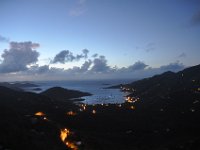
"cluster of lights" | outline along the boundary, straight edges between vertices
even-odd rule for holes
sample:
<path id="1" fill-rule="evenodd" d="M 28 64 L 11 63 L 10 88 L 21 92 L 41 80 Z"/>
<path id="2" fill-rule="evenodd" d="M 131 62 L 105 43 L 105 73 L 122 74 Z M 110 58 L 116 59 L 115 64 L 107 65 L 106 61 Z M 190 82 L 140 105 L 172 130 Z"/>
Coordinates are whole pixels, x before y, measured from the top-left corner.
<path id="1" fill-rule="evenodd" d="M 82 105 L 78 105 L 80 106 L 79 111 L 81 112 L 86 111 L 87 107 L 87 105 L 85 104 L 80 104 Z M 77 114 L 77 112 L 71 111 L 67 112 L 67 115 L 70 116 L 76 116 Z M 92 114 L 96 114 L 96 110 L 94 108 L 91 112 Z M 110 106 L 107 104 L 100 104 L 103 106 Z M 95 105 L 92 106 L 95 107 Z"/>
<path id="2" fill-rule="evenodd" d="M 79 111 L 85 111 L 87 106 L 86 104 L 81 104 L 80 107 Z"/>
<path id="3" fill-rule="evenodd" d="M 70 135 L 74 134 L 68 129 L 66 128 L 60 130 L 60 138 L 61 140 L 67 147 L 68 148 L 72 150 L 78 150 L 79 145 L 81 145 L 81 141 L 75 142 L 71 140 L 70 139 Z M 33 115 L 40 117 L 42 117 L 44 121 L 45 120 L 48 120 L 45 113 L 40 111 L 41 112 L 37 112 Z M 80 110 L 81 111 L 86 111 L 87 106 L 86 104 L 82 104 L 81 103 L 79 111 Z M 77 112 L 72 111 L 68 111 L 67 114 L 69 116 L 76 116 L 77 114 Z M 127 101 L 132 103 L 136 101 L 138 100 L 130 97 L 127 97 Z M 94 109 L 92 109 L 91 112 L 94 115 L 98 112 Z M 107 107 L 110 105 L 108 104 L 102 104 L 104 103 L 100 104 L 102 106 Z M 128 109 L 135 110 L 135 106 L 130 106 L 130 108 Z M 122 107 L 122 104 L 117 104 L 119 105 L 115 105 L 118 107 Z M 93 105 L 93 107 L 95 106 L 97 105 Z"/>
<path id="4" fill-rule="evenodd" d="M 72 116 L 78 115 L 76 114 L 78 113 L 71 111 L 67 112 L 67 115 Z"/>
<path id="5" fill-rule="evenodd" d="M 69 149 L 74 150 L 78 150 L 78 146 L 82 143 L 80 141 L 78 142 L 74 142 L 70 140 L 69 141 L 69 136 L 72 134 L 70 130 L 66 128 L 62 129 L 60 131 L 60 138 L 61 140 Z M 80 104 L 79 107 L 80 105 L 79 111 L 81 112 L 86 111 L 86 110 L 88 106 L 85 104 Z M 127 102 L 133 103 L 137 101 L 140 98 L 135 98 L 127 97 Z M 73 116 L 77 115 L 77 113 L 73 111 L 70 111 L 66 113 L 68 114 L 66 115 Z M 105 104 L 103 103 L 101 104 L 100 105 L 100 106 L 107 107 L 109 106 L 109 104 Z M 92 109 L 91 112 L 94 115 L 98 112 L 94 109 Z M 128 109 L 135 110 L 135 106 L 131 105 Z M 117 104 L 116 106 L 120 108 L 122 107 L 122 104 Z M 94 107 L 97 105 L 91 105 Z M 88 110 L 90 110 L 89 108 Z"/>
<path id="6" fill-rule="evenodd" d="M 137 91 L 133 88 L 125 87 L 126 86 L 121 86 L 121 90 L 124 91 L 130 92 L 134 92 Z"/>
<path id="7" fill-rule="evenodd" d="M 60 132 L 60 139 L 61 139 L 64 144 L 65 142 L 65 145 L 69 148 L 73 150 L 78 150 L 78 147 L 76 143 L 72 142 L 69 140 L 68 141 L 68 136 L 69 138 L 70 134 L 72 134 L 69 129 L 65 128 L 63 129 L 61 129 Z"/>
<path id="8" fill-rule="evenodd" d="M 128 97 L 127 96 L 126 101 L 129 103 L 134 103 L 138 101 L 139 99 L 140 98 Z"/>
<path id="9" fill-rule="evenodd" d="M 72 150 L 78 150 L 78 147 L 82 144 L 81 141 L 75 142 L 71 140 L 70 139 L 70 135 L 74 134 L 68 129 L 66 128 L 63 129 L 60 129 L 60 138 L 61 140 L 67 147 L 68 148 Z M 44 120 L 48 120 L 45 113 L 43 112 L 36 112 L 34 115 L 36 116 L 43 117 Z M 82 111 L 86 111 L 87 105 L 85 104 L 80 104 L 80 109 L 78 110 Z M 139 99 L 130 98 L 132 97 L 127 97 L 127 101 L 132 103 L 137 101 Z M 77 112 L 72 111 L 68 111 L 67 114 L 69 116 L 73 116 L 77 115 Z M 94 115 L 98 112 L 94 109 L 92 109 L 91 112 Z M 135 110 L 135 106 L 131 105 L 128 109 Z M 102 104 L 104 103 L 100 104 L 102 106 L 107 107 L 110 105 L 108 104 Z M 122 107 L 122 104 L 118 104 L 115 106 L 119 107 Z M 95 106 L 97 105 L 93 105 L 93 107 Z"/>
<path id="10" fill-rule="evenodd" d="M 33 115 L 38 116 L 43 118 L 43 120 L 48 120 L 45 113 L 41 112 L 37 112 Z"/>

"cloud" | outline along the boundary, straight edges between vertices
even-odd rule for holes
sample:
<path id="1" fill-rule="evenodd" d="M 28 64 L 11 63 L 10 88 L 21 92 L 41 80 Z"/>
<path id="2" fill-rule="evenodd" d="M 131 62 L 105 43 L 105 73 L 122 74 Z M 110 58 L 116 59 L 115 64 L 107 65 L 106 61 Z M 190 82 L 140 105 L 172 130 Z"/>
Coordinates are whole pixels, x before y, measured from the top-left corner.
<path id="1" fill-rule="evenodd" d="M 128 70 L 133 71 L 141 70 L 145 69 L 148 65 L 147 66 L 144 62 L 138 61 L 137 62 L 127 68 Z"/>
<path id="2" fill-rule="evenodd" d="M 200 24 L 200 11 L 197 12 L 193 15 L 191 20 L 191 24 L 195 26 L 199 26 Z"/>
<path id="3" fill-rule="evenodd" d="M 27 69 L 27 71 L 29 74 L 31 73 L 32 74 L 41 74 L 48 73 L 50 70 L 49 65 L 37 66 L 39 65 L 33 65 L 35 66 L 31 66 L 28 71 Z"/>
<path id="4" fill-rule="evenodd" d="M 186 56 L 186 54 L 184 52 L 182 53 L 177 57 L 181 58 L 185 58 Z"/>
<path id="5" fill-rule="evenodd" d="M 92 61 L 90 60 L 86 61 L 85 60 L 84 65 L 83 63 L 80 69 L 82 72 L 87 72 L 92 64 Z"/>
<path id="6" fill-rule="evenodd" d="M 3 59 L 1 64 L 0 65 L 0 72 L 3 73 L 8 73 L 13 72 L 24 71 L 28 69 L 27 66 L 34 63 L 38 61 L 39 54 L 35 49 L 39 47 L 39 44 L 30 42 L 11 42 L 10 44 L 10 48 L 7 50 L 6 48 L 1 56 Z"/>
<path id="7" fill-rule="evenodd" d="M 75 58 L 72 53 L 73 52 L 71 52 L 68 50 L 64 50 L 62 51 L 55 56 L 52 63 L 57 63 L 57 62 L 65 64 L 64 63 L 66 62 L 73 61 Z"/>
<path id="8" fill-rule="evenodd" d="M 178 61 L 177 62 L 171 63 L 167 65 L 164 65 L 159 68 L 161 71 L 171 71 L 176 72 L 181 70 L 185 68 L 185 66 L 181 63 Z"/>
<path id="9" fill-rule="evenodd" d="M 9 42 L 9 39 L 0 35 L 0 42 Z"/>
<path id="10" fill-rule="evenodd" d="M 70 74 L 79 74 L 86 73 L 90 74 L 103 73 L 109 72 L 111 69 L 111 67 L 107 64 L 107 60 L 106 60 L 105 56 L 99 56 L 99 57 L 92 60 L 90 59 L 86 60 L 80 67 L 75 66 L 66 70 L 64 70 L 65 73 Z M 72 57 L 71 55 L 70 52 L 67 52 L 63 51 L 56 55 L 56 56 L 53 61 L 56 62 L 66 62 L 66 57 L 68 57 L 70 53 L 70 61 L 72 61 L 71 57 L 72 58 L 75 60 L 80 58 L 80 57 L 83 58 L 87 58 L 87 54 L 90 52 L 88 50 L 84 49 L 82 53 L 82 55 L 77 55 L 75 57 L 72 53 Z M 65 54 L 66 53 L 67 53 L 67 55 Z"/>
<path id="11" fill-rule="evenodd" d="M 140 79 L 153 76 L 153 75 L 160 74 L 167 71 L 171 71 L 176 72 L 181 70 L 185 68 L 186 67 L 182 64 L 178 62 L 176 62 L 161 66 L 158 68 L 146 67 L 149 66 L 144 63 L 143 62 L 143 65 L 141 61 L 138 61 L 128 67 L 119 68 L 115 70 L 116 71 L 110 73 L 108 76 L 111 76 L 111 78 L 125 78 L 136 79 Z M 133 67 L 136 69 L 131 69 L 130 70 L 131 66 L 139 66 L 137 67 Z M 140 66 L 142 67 L 139 67 Z"/>
<path id="12" fill-rule="evenodd" d="M 82 50 L 84 58 L 86 59 L 88 56 L 89 50 L 88 49 L 84 49 Z"/>
<path id="13" fill-rule="evenodd" d="M 90 60 L 90 59 L 84 62 L 81 67 L 75 66 L 66 70 L 57 68 L 49 68 L 49 66 L 37 66 L 33 68 L 29 69 L 33 71 L 28 73 L 34 74 L 38 74 L 45 75 L 46 78 L 51 78 L 51 80 L 54 76 L 56 79 L 78 79 L 76 78 L 83 79 L 105 79 L 124 78 L 129 78 L 136 79 L 148 77 L 165 72 L 166 71 L 171 71 L 176 72 L 181 70 L 185 68 L 185 66 L 177 61 L 178 62 L 170 63 L 171 64 L 161 66 L 158 68 L 147 67 L 148 65 L 141 61 L 138 61 L 131 65 L 127 67 L 123 67 L 121 68 L 115 67 L 113 68 L 107 64 L 107 60 L 106 60 L 105 56 L 98 56 L 100 57 L 93 59 L 95 60 Z"/>
<path id="14" fill-rule="evenodd" d="M 96 53 L 91 56 L 95 58 L 98 57 L 98 54 Z"/>
<path id="15" fill-rule="evenodd" d="M 105 56 L 99 56 L 99 57 L 94 59 L 93 61 L 93 65 L 91 69 L 92 72 L 100 73 L 101 72 L 107 72 L 111 69 L 110 68 L 107 64 L 107 60 L 106 60 Z"/>
<path id="16" fill-rule="evenodd" d="M 63 71 L 67 74 L 72 74 L 74 75 L 77 74 L 75 75 L 79 74 L 79 75 L 88 73 L 89 75 L 90 68 L 93 62 L 90 60 L 88 60 L 84 62 L 81 67 L 74 66 L 74 67 Z"/>
<path id="17" fill-rule="evenodd" d="M 75 16 L 75 17 L 83 15 L 86 11 L 86 7 L 85 6 L 86 0 L 78 0 L 75 5 L 76 6 L 74 6 L 70 9 L 69 14 L 71 16 Z"/>
<path id="18" fill-rule="evenodd" d="M 73 53 L 68 50 L 64 50 L 60 52 L 56 55 L 51 63 L 61 63 L 63 64 L 67 62 L 79 61 L 80 59 L 84 59 L 88 58 L 88 56 L 89 50 L 85 49 L 83 49 L 81 54 L 74 55 Z"/>
<path id="19" fill-rule="evenodd" d="M 183 64 L 178 61 L 161 66 L 158 68 L 153 68 L 149 66 L 149 65 L 142 61 L 137 61 L 131 65 L 126 67 L 116 67 L 118 66 L 113 67 L 108 64 L 106 57 L 98 54 L 91 55 L 90 59 L 88 56 L 89 50 L 85 49 L 84 48 L 80 54 L 75 55 L 68 50 L 64 50 L 60 52 L 56 55 L 52 61 L 52 63 L 64 63 L 73 61 L 77 61 L 81 59 L 85 60 L 81 66 L 74 66 L 68 69 L 52 67 L 52 65 L 47 65 L 39 66 L 38 64 L 34 64 L 38 61 L 39 54 L 36 50 L 40 45 L 36 43 L 28 42 L 11 42 L 9 50 L 5 49 L 2 55 L 2 60 L 0 63 L 0 72 L 1 74 L 0 79 L 27 80 L 50 80 L 85 79 L 104 79 L 125 78 L 138 79 L 153 76 L 153 75 L 162 73 L 166 71 L 171 71 L 176 72 L 181 70 L 185 68 Z M 185 54 L 183 53 L 179 56 L 183 57 Z"/>
<path id="20" fill-rule="evenodd" d="M 67 80 L 81 79 L 82 80 L 87 79 L 91 80 L 92 79 L 127 79 L 125 78 L 134 79 L 140 79 L 153 76 L 153 75 L 160 74 L 167 71 L 171 71 L 176 72 L 181 70 L 185 68 L 186 67 L 182 64 L 178 62 L 171 63 L 167 65 L 160 66 L 159 68 L 146 67 L 144 66 L 148 66 L 146 64 L 141 62 L 141 61 L 136 62 L 128 67 L 124 67 L 120 68 L 117 67 L 113 68 L 107 64 L 107 61 L 104 56 L 100 56 L 100 57 L 93 60 L 88 60 L 83 63 L 81 67 L 75 66 L 71 68 L 67 69 L 49 67 L 48 65 L 41 66 L 35 65 L 30 67 L 26 70 L 20 72 L 16 72 L 15 74 L 3 74 L 0 77 L 1 80 L 9 79 L 10 81 L 13 80 Z M 131 66 L 138 66 L 136 67 L 129 67 Z"/>

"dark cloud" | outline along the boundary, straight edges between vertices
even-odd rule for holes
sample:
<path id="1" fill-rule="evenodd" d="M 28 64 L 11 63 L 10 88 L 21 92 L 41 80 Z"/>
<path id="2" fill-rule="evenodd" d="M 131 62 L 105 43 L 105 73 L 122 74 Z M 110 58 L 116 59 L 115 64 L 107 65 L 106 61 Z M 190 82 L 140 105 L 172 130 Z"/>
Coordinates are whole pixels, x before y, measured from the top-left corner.
<path id="1" fill-rule="evenodd" d="M 49 71 L 49 66 L 47 65 L 42 66 L 38 67 L 38 73 L 41 73 L 39 74 L 44 73 L 45 73 Z"/>
<path id="2" fill-rule="evenodd" d="M 90 60 L 87 61 L 86 60 L 82 66 L 81 66 L 80 70 L 83 72 L 84 72 L 88 71 L 91 65 L 92 65 L 92 61 Z"/>
<path id="3" fill-rule="evenodd" d="M 40 44 L 29 42 L 11 42 L 10 45 L 10 49 L 5 49 L 2 55 L 1 56 L 3 59 L 1 64 L 0 65 L 0 72 L 3 73 L 8 73 L 13 72 L 24 71 L 28 69 L 27 66 L 34 63 L 38 61 L 39 53 L 35 50 L 34 49 L 40 46 L 38 45 Z"/>
<path id="4" fill-rule="evenodd" d="M 160 74 L 164 72 L 169 71 L 176 72 L 181 70 L 185 68 L 186 67 L 182 64 L 178 62 L 170 63 L 171 64 L 161 66 L 158 68 L 146 67 L 149 66 L 145 64 L 140 61 L 139 61 L 126 68 L 125 67 L 121 68 L 117 68 L 114 72 L 109 73 L 109 77 L 110 76 L 113 78 L 121 78 L 121 77 L 125 78 L 140 79 L 153 76 L 153 75 Z"/>
<path id="5" fill-rule="evenodd" d="M 65 64 L 64 63 L 66 62 L 75 60 L 74 59 L 74 57 L 72 53 L 68 50 L 64 50 L 62 51 L 55 56 L 52 62 L 53 63 L 57 63 L 57 62 Z"/>
<path id="6" fill-rule="evenodd" d="M 133 71 L 141 70 L 145 69 L 148 65 L 147 66 L 144 62 L 138 61 L 132 65 L 128 67 L 128 70 Z"/>
<path id="7" fill-rule="evenodd" d="M 49 70 L 49 65 L 40 66 L 36 65 L 31 67 L 30 67 L 28 71 L 30 73 L 34 73 L 39 74 L 48 73 L 50 69 Z"/>
<path id="8" fill-rule="evenodd" d="M 120 68 L 116 66 L 115 67 L 109 66 L 108 62 L 105 56 L 102 56 L 98 54 L 91 55 L 90 60 L 88 57 L 89 50 L 85 49 L 84 48 L 80 54 L 75 55 L 68 50 L 64 50 L 56 55 L 51 63 L 64 63 L 68 62 L 77 61 L 81 59 L 85 59 L 84 63 L 80 66 L 75 66 L 68 69 L 51 67 L 54 66 L 50 64 L 48 65 L 40 66 L 35 64 L 38 60 L 39 54 L 36 50 L 40 45 L 36 43 L 28 42 L 11 42 L 9 50 L 5 49 L 2 55 L 1 54 L 2 59 L 0 62 L 0 72 L 1 73 L 0 79 L 6 78 L 7 79 L 19 79 L 23 78 L 24 80 L 28 79 L 37 80 L 53 80 L 57 79 L 61 80 L 70 79 L 106 79 L 112 78 L 110 79 L 117 78 L 140 78 L 149 77 L 153 75 L 162 73 L 166 71 L 171 71 L 176 72 L 181 70 L 185 68 L 184 64 L 177 62 L 171 63 L 167 65 L 164 65 L 158 68 L 154 68 L 148 67 L 148 65 L 142 61 L 138 61 L 128 67 L 124 67 Z M 185 53 L 183 53 L 178 56 L 181 57 L 186 57 Z M 149 47 L 154 46 L 154 43 L 149 43 L 148 45 Z"/>
<path id="9" fill-rule="evenodd" d="M 85 59 L 89 57 L 88 56 L 89 50 L 88 49 L 84 49 L 82 50 L 83 56 Z"/>
<path id="10" fill-rule="evenodd" d="M 5 50 L 2 55 L 2 61 L 0 64 L 0 73 L 7 73 L 8 76 L 13 77 L 13 74 L 8 74 L 15 72 L 15 76 L 22 77 L 25 79 L 37 78 L 39 80 L 43 79 L 47 80 L 47 79 L 51 80 L 58 79 L 86 79 L 121 78 L 140 78 L 149 77 L 156 74 L 162 73 L 166 71 L 171 71 L 176 72 L 182 70 L 185 66 L 177 61 L 173 63 L 156 68 L 147 67 L 148 65 L 141 61 L 138 61 L 128 67 L 124 67 L 120 68 L 116 66 L 114 67 L 109 66 L 106 57 L 101 55 L 97 54 L 92 55 L 92 59 L 88 59 L 89 50 L 85 49 L 82 50 L 81 54 L 74 55 L 73 53 L 68 50 L 64 50 L 57 54 L 53 59 L 53 63 L 64 63 L 68 62 L 77 61 L 81 59 L 85 59 L 85 62 L 80 67 L 76 66 L 68 69 L 52 67 L 48 65 L 41 66 L 34 64 L 38 59 L 39 53 L 35 49 L 39 47 L 40 45 L 36 43 L 28 42 L 10 42 L 10 48 Z M 181 53 L 179 57 L 185 57 L 185 53 Z M 149 44 L 149 47 L 153 46 L 155 44 Z"/>
<path id="11" fill-rule="evenodd" d="M 110 70 L 110 66 L 107 65 L 107 61 L 105 57 L 106 56 L 100 56 L 97 54 L 95 54 L 91 56 L 95 59 L 91 60 L 90 59 L 84 62 L 81 67 L 74 67 L 68 70 L 70 72 L 77 72 L 81 73 L 90 71 L 90 73 L 97 73 L 106 72 Z M 89 50 L 87 49 L 83 49 L 81 54 L 76 55 L 72 55 L 74 54 L 68 50 L 64 50 L 57 54 L 54 58 L 52 62 L 53 63 L 63 63 L 63 64 L 67 62 L 78 61 L 81 59 L 87 59 L 88 57 Z"/>
<path id="12" fill-rule="evenodd" d="M 199 26 L 200 24 L 200 11 L 199 11 L 195 13 L 192 17 L 191 21 L 192 25 Z"/>
<path id="13" fill-rule="evenodd" d="M 84 59 L 88 58 L 88 56 L 89 50 L 85 49 L 83 49 L 82 52 L 82 54 L 79 54 L 75 55 L 71 52 L 68 50 L 64 50 L 57 54 L 54 58 L 52 62 L 53 63 L 61 63 L 63 64 L 67 62 L 78 61 L 79 61 L 79 60 L 84 58 Z"/>
<path id="14" fill-rule="evenodd" d="M 59 74 L 68 77 L 74 77 L 74 78 L 78 77 L 91 79 L 108 78 L 138 78 L 143 78 L 153 76 L 153 75 L 162 73 L 166 71 L 171 71 L 176 72 L 181 70 L 185 68 L 186 67 L 182 64 L 178 62 L 172 63 L 156 68 L 146 67 L 149 66 L 140 61 L 136 62 L 132 65 L 128 67 L 124 67 L 120 68 L 117 67 L 111 68 L 112 67 L 107 65 L 107 61 L 105 57 L 104 56 L 100 56 L 100 57 L 93 60 L 94 61 L 91 60 L 85 61 L 81 67 L 75 67 L 65 70 L 60 70 L 52 71 L 52 69 L 51 68 L 49 74 L 53 74 L 55 75 Z"/>
<path id="15" fill-rule="evenodd" d="M 7 74 L 6 79 L 13 79 L 11 78 L 17 79 L 21 79 L 22 76 L 24 80 L 52 80 L 81 79 L 113 79 L 122 78 L 139 79 L 148 77 L 168 71 L 171 71 L 176 72 L 181 70 L 185 68 L 186 67 L 182 64 L 178 62 L 171 63 L 167 65 L 164 65 L 158 68 L 147 67 L 147 66 L 144 62 L 139 61 L 128 67 L 119 68 L 117 67 L 111 68 L 111 66 L 109 66 L 108 67 L 106 58 L 103 56 L 101 56 L 93 60 L 88 60 L 83 63 L 81 67 L 74 66 L 74 67 L 68 69 L 58 68 L 54 68 L 47 65 L 41 66 L 35 65 L 30 67 L 26 70 L 20 72 L 16 72 L 15 75 L 11 74 Z M 4 73 L 0 78 L 1 79 L 5 78 Z"/>
<path id="16" fill-rule="evenodd" d="M 9 39 L 0 35 L 0 42 L 9 42 Z"/>
<path id="17" fill-rule="evenodd" d="M 93 65 L 91 69 L 92 72 L 100 73 L 101 72 L 107 72 L 111 69 L 110 68 L 107 64 L 107 60 L 106 60 L 105 56 L 99 56 L 99 57 L 94 59 L 93 61 Z"/>
<path id="18" fill-rule="evenodd" d="M 98 54 L 96 53 L 91 56 L 95 58 L 98 57 Z"/>
<path id="19" fill-rule="evenodd" d="M 168 64 L 168 65 L 161 66 L 159 69 L 162 71 L 171 71 L 176 72 L 181 70 L 185 68 L 185 67 L 181 62 L 180 64 L 178 60 L 177 62 Z"/>
<path id="20" fill-rule="evenodd" d="M 78 75 L 88 73 L 90 70 L 91 64 L 92 66 L 92 61 L 90 60 L 88 60 L 84 62 L 81 67 L 73 66 L 75 67 L 65 70 L 66 75 L 67 74 L 74 74 L 72 75 L 76 74 L 80 74 Z"/>

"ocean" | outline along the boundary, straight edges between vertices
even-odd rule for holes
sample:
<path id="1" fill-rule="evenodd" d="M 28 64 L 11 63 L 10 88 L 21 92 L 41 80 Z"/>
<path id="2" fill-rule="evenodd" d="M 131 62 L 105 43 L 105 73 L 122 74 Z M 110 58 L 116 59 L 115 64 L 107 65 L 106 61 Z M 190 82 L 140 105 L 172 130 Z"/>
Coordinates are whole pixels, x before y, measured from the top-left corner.
<path id="1" fill-rule="evenodd" d="M 43 91 L 48 89 L 52 87 L 62 87 L 67 89 L 78 90 L 84 92 L 88 92 L 94 95 L 90 96 L 81 97 L 84 99 L 83 103 L 90 104 L 100 104 L 105 103 L 103 104 L 114 103 L 124 103 L 125 101 L 125 97 L 128 93 L 121 92 L 120 89 L 104 89 L 107 87 L 114 86 L 112 85 L 124 84 L 129 83 L 134 81 L 129 79 L 124 79 L 126 80 L 100 80 L 74 81 L 43 81 L 33 82 L 38 85 L 39 85 L 39 88 L 43 89 L 41 90 Z M 42 92 L 40 91 L 34 91 L 31 89 L 27 89 L 28 91 L 37 92 L 37 93 Z"/>

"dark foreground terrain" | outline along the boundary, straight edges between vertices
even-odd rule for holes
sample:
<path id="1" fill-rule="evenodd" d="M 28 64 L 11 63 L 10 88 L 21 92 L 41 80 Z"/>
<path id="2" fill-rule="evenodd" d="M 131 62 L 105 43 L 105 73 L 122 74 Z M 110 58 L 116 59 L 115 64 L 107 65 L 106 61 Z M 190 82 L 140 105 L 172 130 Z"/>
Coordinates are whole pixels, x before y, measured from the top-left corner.
<path id="1" fill-rule="evenodd" d="M 134 82 L 127 85 L 121 85 L 122 91 L 128 91 L 129 95 L 126 102 L 122 104 L 115 104 L 87 105 L 83 104 L 75 105 L 69 98 L 77 98 L 90 94 L 79 92 L 66 90 L 58 88 L 54 88 L 40 94 L 29 93 L 18 90 L 18 91 L 2 86 L 0 88 L 0 150 L 23 150 L 62 150 L 70 149 L 75 150 L 79 149 L 88 150 L 105 150 L 109 149 L 114 150 L 199 150 L 200 148 L 200 66 L 196 66 L 177 73 L 169 72 L 146 79 Z"/>

